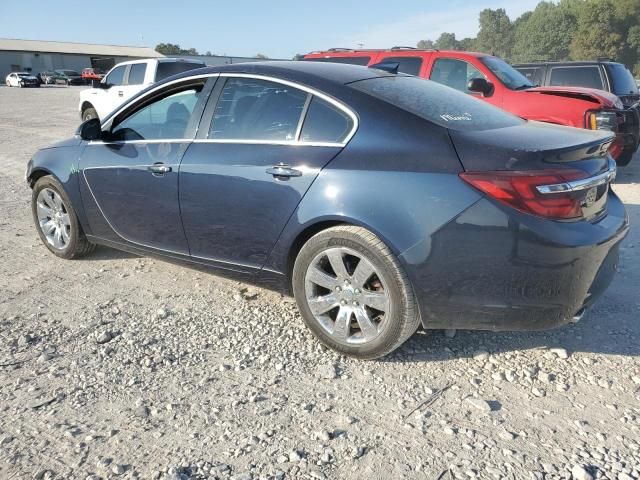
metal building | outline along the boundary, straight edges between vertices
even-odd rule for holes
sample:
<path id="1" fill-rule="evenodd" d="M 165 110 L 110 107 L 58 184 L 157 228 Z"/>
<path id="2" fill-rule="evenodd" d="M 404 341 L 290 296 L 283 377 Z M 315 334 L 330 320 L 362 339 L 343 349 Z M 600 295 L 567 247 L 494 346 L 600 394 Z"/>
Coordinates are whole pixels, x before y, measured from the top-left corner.
<path id="1" fill-rule="evenodd" d="M 163 57 L 163 55 L 148 47 L 140 47 L 49 41 L 9 39 L 0 39 L 0 82 L 4 82 L 5 76 L 14 71 L 26 71 L 35 74 L 56 69 L 66 69 L 80 71 L 84 68 L 92 67 L 107 71 L 115 64 L 124 61 L 145 58 Z"/>

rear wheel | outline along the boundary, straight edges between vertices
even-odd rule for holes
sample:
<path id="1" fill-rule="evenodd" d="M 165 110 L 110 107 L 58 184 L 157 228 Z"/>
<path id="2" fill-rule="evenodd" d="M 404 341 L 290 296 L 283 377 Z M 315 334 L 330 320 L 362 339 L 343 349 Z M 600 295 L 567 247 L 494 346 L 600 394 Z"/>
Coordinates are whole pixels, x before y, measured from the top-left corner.
<path id="1" fill-rule="evenodd" d="M 344 354 L 363 359 L 374 359 L 385 355 L 396 349 L 417 330 L 420 320 L 411 285 L 395 256 L 379 238 L 366 229 L 352 226 L 339 226 L 322 231 L 310 239 L 301 249 L 295 262 L 293 274 L 293 286 L 294 294 L 305 323 L 324 344 Z"/>
<path id="2" fill-rule="evenodd" d="M 67 259 L 77 258 L 90 253 L 95 249 L 95 245 L 89 242 L 83 232 L 74 209 L 61 184 L 51 176 L 44 176 L 37 181 L 32 191 L 32 211 L 34 220 L 39 236 L 46 247 L 57 256 Z"/>

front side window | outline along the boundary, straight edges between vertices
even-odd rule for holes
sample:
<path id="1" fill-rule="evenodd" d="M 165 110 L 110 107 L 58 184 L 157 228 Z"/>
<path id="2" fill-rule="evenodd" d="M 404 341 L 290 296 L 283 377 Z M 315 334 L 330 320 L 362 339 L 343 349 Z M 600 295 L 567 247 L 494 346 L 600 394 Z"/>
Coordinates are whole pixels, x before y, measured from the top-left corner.
<path id="1" fill-rule="evenodd" d="M 624 65 L 617 63 L 608 63 L 606 66 L 613 85 L 613 93 L 617 95 L 638 95 L 638 88 L 633 76 L 629 70 Z"/>
<path id="2" fill-rule="evenodd" d="M 300 140 L 306 142 L 314 142 L 339 143 L 343 142 L 353 127 L 353 120 L 345 112 L 324 100 L 314 96 L 309 106 L 303 125 Z"/>
<path id="3" fill-rule="evenodd" d="M 123 84 L 124 75 L 125 71 L 125 65 L 114 68 L 114 70 L 110 72 L 105 81 L 108 84 L 115 86 L 119 86 Z"/>
<path id="4" fill-rule="evenodd" d="M 308 94 L 298 89 L 285 85 L 264 80 L 244 78 L 230 78 L 225 83 L 214 111 L 212 123 L 209 131 L 208 138 L 213 139 L 231 139 L 273 141 L 291 141 L 295 140 L 297 128 Z"/>
<path id="5" fill-rule="evenodd" d="M 405 73 L 410 75 L 419 76 L 422 65 L 422 58 L 418 57 L 404 56 L 397 57 L 387 57 L 380 60 L 380 63 L 399 63 L 398 72 Z"/>
<path id="6" fill-rule="evenodd" d="M 441 58 L 436 60 L 433 67 L 430 79 L 435 82 L 445 85 L 466 93 L 471 93 L 467 88 L 468 81 L 475 78 L 485 78 L 485 76 L 475 67 L 468 62 L 456 59 Z"/>
<path id="7" fill-rule="evenodd" d="M 135 112 L 118 124 L 112 130 L 112 139 L 116 141 L 141 140 L 185 139 L 188 125 L 202 87 L 192 87 L 192 88 L 161 98 Z"/>
<path id="8" fill-rule="evenodd" d="M 146 71 L 146 63 L 138 63 L 136 64 L 132 64 L 130 68 L 128 79 L 128 85 L 138 85 L 143 84 Z"/>
<path id="9" fill-rule="evenodd" d="M 549 84 L 553 86 L 575 86 L 602 89 L 604 88 L 599 66 L 577 66 L 575 67 L 552 67 Z"/>
<path id="10" fill-rule="evenodd" d="M 525 76 L 505 61 L 499 58 L 491 56 L 481 57 L 481 62 L 508 88 L 512 90 L 522 90 L 530 88 L 534 86 L 532 82 Z"/>

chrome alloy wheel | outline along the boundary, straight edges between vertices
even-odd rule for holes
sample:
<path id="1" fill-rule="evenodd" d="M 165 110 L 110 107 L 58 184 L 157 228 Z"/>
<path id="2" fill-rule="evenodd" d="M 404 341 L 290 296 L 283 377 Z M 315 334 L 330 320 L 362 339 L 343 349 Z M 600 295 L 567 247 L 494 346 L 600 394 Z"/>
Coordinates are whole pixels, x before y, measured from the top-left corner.
<path id="1" fill-rule="evenodd" d="M 48 188 L 44 188 L 39 192 L 36 203 L 37 211 L 38 225 L 49 244 L 54 248 L 58 250 L 62 250 L 66 248 L 70 242 L 71 232 L 71 222 L 69 214 L 60 195 L 52 189 Z"/>
<path id="2" fill-rule="evenodd" d="M 335 247 L 323 251 L 316 256 L 307 269 L 305 276 L 305 293 L 307 303 L 315 319 L 334 341 L 344 344 L 359 344 L 368 343 L 376 339 L 386 326 L 386 317 L 390 310 L 390 296 L 385 287 L 385 281 L 370 261 L 354 250 L 344 247 Z"/>

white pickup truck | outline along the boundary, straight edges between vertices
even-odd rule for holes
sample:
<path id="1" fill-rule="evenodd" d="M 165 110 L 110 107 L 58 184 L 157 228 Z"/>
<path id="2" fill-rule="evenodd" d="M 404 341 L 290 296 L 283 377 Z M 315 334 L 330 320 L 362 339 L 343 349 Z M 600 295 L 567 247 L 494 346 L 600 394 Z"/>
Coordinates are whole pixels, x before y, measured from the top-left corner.
<path id="1" fill-rule="evenodd" d="M 130 61 L 117 64 L 107 73 L 99 83 L 95 82 L 93 88 L 87 89 L 80 92 L 79 110 L 82 122 L 93 118 L 102 119 L 131 97 L 153 84 L 170 76 L 194 69 L 206 66 L 204 62 L 195 60 L 170 58 L 159 58 Z"/>

